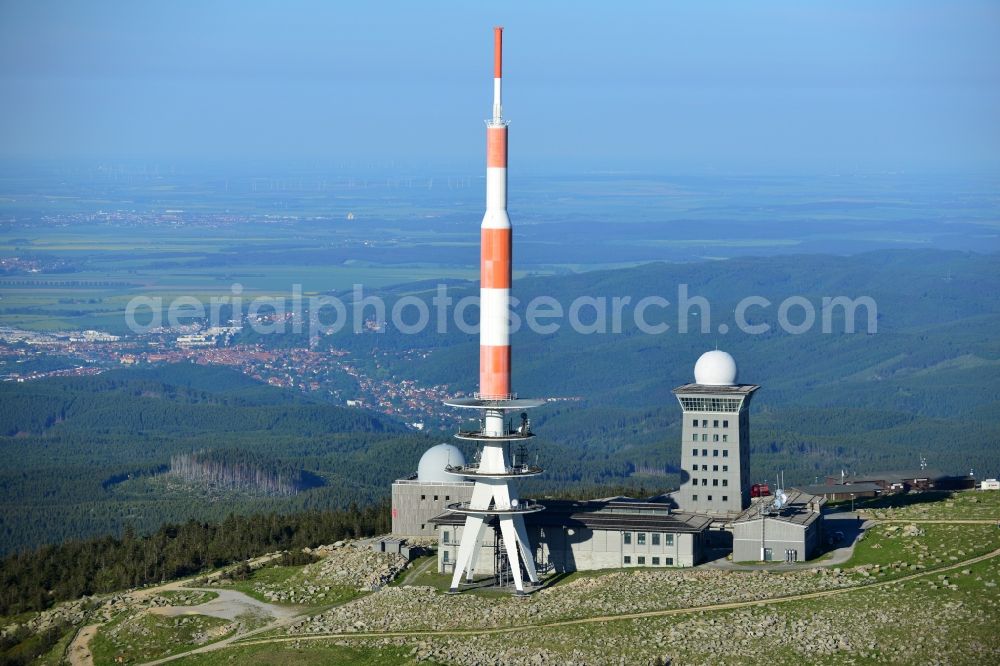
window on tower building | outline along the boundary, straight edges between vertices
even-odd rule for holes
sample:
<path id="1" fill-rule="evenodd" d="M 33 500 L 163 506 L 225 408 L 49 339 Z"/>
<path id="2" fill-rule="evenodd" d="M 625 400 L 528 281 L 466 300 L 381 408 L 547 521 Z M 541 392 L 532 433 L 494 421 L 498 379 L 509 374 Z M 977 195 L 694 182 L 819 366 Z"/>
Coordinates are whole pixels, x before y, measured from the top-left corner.
<path id="1" fill-rule="evenodd" d="M 703 486 L 707 486 L 708 479 L 703 479 L 705 478 L 701 479 L 701 485 Z"/>
<path id="2" fill-rule="evenodd" d="M 719 421 L 717 420 L 713 420 L 713 427 L 719 427 Z"/>
<path id="3" fill-rule="evenodd" d="M 652 533 L 651 538 L 651 544 L 654 546 L 659 546 L 661 542 L 661 537 L 660 533 Z"/>
<path id="4" fill-rule="evenodd" d="M 728 500 L 728 496 L 724 496 L 726 495 L 722 496 L 722 500 L 723 502 L 727 502 Z"/>
<path id="5" fill-rule="evenodd" d="M 660 564 L 660 559 L 661 558 L 653 556 L 655 557 L 652 557 L 652 565 L 655 566 L 659 566 Z"/>
<path id="6" fill-rule="evenodd" d="M 723 465 L 722 467 L 722 471 L 724 472 L 728 472 L 729 470 L 728 465 Z"/>
<path id="7" fill-rule="evenodd" d="M 696 478 L 692 478 L 692 485 L 698 485 L 698 479 Z"/>
<path id="8" fill-rule="evenodd" d="M 724 428 L 728 428 L 729 427 L 729 423 L 728 420 L 723 420 L 723 426 Z"/>
<path id="9" fill-rule="evenodd" d="M 717 465 L 713 465 L 713 471 L 717 472 L 719 470 L 719 466 Z"/>
<path id="10" fill-rule="evenodd" d="M 625 555 L 623 559 L 625 565 L 626 564 L 631 564 L 631 556 L 627 555 Z"/>
<path id="11" fill-rule="evenodd" d="M 707 471 L 708 469 L 708 465 L 704 465 L 704 463 L 701 467 L 702 471 Z"/>
<path id="12" fill-rule="evenodd" d="M 713 442 L 718 442 L 719 440 L 719 435 L 717 434 L 713 434 Z"/>
<path id="13" fill-rule="evenodd" d="M 706 449 L 702 449 L 701 451 L 701 455 L 707 457 L 708 455 L 708 450 Z"/>
<path id="14" fill-rule="evenodd" d="M 692 455 L 694 456 L 698 456 L 698 449 L 694 448 L 696 449 L 692 449 Z"/>
<path id="15" fill-rule="evenodd" d="M 442 562 L 444 563 L 448 563 L 449 561 L 450 555 L 449 551 L 445 550 L 442 553 Z"/>
<path id="16" fill-rule="evenodd" d="M 724 442 L 728 442 L 728 435 L 724 434 L 722 436 L 722 441 Z"/>
<path id="17" fill-rule="evenodd" d="M 673 546 L 674 544 L 674 535 L 672 534 L 666 534 L 664 535 L 665 541 L 666 542 L 664 542 L 666 546 Z"/>
<path id="18" fill-rule="evenodd" d="M 632 533 L 627 531 L 623 533 L 623 540 L 624 544 L 631 544 L 632 542 Z"/>
<path id="19" fill-rule="evenodd" d="M 715 449 L 717 450 L 713 450 L 713 456 L 716 457 L 719 455 L 719 450 Z"/>
<path id="20" fill-rule="evenodd" d="M 698 496 L 699 495 L 695 494 L 693 495 L 692 496 L 692 501 L 697 502 L 698 500 Z"/>
<path id="21" fill-rule="evenodd" d="M 728 450 L 724 449 L 722 451 L 722 457 L 728 457 L 729 453 Z"/>
<path id="22" fill-rule="evenodd" d="M 444 530 L 442 536 L 442 541 L 445 545 L 446 544 L 450 543 L 450 533 L 448 530 Z"/>
<path id="23" fill-rule="evenodd" d="M 640 545 L 645 545 L 646 543 L 646 533 L 644 532 L 641 532 L 637 533 L 637 544 Z"/>
<path id="24" fill-rule="evenodd" d="M 692 434 L 692 441 L 698 441 L 698 435 L 695 433 L 696 434 Z"/>
<path id="25" fill-rule="evenodd" d="M 694 427 L 698 427 L 698 419 L 694 419 L 692 423 L 693 428 Z"/>
<path id="26" fill-rule="evenodd" d="M 713 496 L 712 495 L 708 495 L 707 498 L 708 501 L 712 501 L 713 500 Z"/>
<path id="27" fill-rule="evenodd" d="M 645 556 L 638 556 L 638 565 L 645 565 Z"/>
<path id="28" fill-rule="evenodd" d="M 728 485 L 728 481 L 727 479 L 723 479 L 722 481 L 722 485 L 725 487 L 729 486 Z"/>

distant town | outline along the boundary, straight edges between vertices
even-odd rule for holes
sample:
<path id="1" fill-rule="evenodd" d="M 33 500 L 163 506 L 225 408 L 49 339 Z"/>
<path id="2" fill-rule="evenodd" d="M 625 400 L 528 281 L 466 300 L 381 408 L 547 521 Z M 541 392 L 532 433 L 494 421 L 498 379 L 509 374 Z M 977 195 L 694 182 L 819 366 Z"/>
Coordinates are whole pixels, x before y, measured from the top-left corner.
<path id="1" fill-rule="evenodd" d="M 145 334 L 120 336 L 96 330 L 39 332 L 0 326 L 0 356 L 8 360 L 0 366 L 0 381 L 24 382 L 51 377 L 83 376 L 96 375 L 116 367 L 184 363 L 228 366 L 269 385 L 300 390 L 342 406 L 364 408 L 401 418 L 413 430 L 452 428 L 459 419 L 454 410 L 443 406 L 444 399 L 464 394 L 446 384 L 424 386 L 413 380 L 395 377 L 378 378 L 369 375 L 348 351 L 335 349 L 319 351 L 301 348 L 268 348 L 261 344 L 230 344 L 243 328 L 241 322 L 222 327 L 206 327 L 196 324 L 160 328 Z M 378 351 L 383 358 L 392 353 L 405 357 L 429 352 L 408 350 L 403 352 Z M 344 390 L 344 375 L 356 381 L 357 391 Z M 383 366 L 377 357 L 373 362 L 376 370 Z M 59 367 L 45 368 L 57 363 Z"/>

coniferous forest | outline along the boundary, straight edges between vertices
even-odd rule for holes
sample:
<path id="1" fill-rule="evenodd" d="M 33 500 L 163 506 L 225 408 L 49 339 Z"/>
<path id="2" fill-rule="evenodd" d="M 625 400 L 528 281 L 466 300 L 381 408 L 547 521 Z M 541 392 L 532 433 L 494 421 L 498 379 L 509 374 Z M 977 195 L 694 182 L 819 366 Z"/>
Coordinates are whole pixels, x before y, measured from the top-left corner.
<path id="1" fill-rule="evenodd" d="M 190 522 L 165 524 L 149 536 L 137 536 L 133 530 L 127 530 L 121 538 L 106 537 L 69 541 L 6 557 L 0 564 L 0 616 L 48 608 L 56 602 L 158 582 L 193 574 L 275 550 L 313 547 L 341 539 L 384 533 L 389 530 L 388 509 L 384 503 L 360 509 L 354 505 L 343 511 L 307 511 L 289 515 L 261 514 L 250 516 L 231 515 L 217 523 Z"/>

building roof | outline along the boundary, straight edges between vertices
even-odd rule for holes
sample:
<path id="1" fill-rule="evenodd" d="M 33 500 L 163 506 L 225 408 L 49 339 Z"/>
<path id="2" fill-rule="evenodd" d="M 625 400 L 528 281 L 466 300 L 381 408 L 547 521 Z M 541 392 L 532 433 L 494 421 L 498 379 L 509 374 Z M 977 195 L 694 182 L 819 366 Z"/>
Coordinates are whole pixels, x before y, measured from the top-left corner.
<path id="1" fill-rule="evenodd" d="M 949 475 L 935 469 L 917 469 L 911 469 L 882 471 L 870 474 L 855 474 L 847 478 L 853 482 L 873 482 L 880 481 L 892 483 L 900 483 L 907 480 L 926 479 L 933 481 L 943 479 L 956 478 L 964 475 Z"/>
<path id="2" fill-rule="evenodd" d="M 813 484 L 800 486 L 795 489 L 814 495 L 842 494 L 857 493 L 876 492 L 882 489 L 879 484 L 872 482 L 858 482 L 860 483 L 838 484 Z"/>
<path id="3" fill-rule="evenodd" d="M 684 394 L 705 394 L 728 395 L 748 395 L 759 389 L 760 385 L 748 384 L 720 385 L 711 385 L 691 383 L 674 388 L 672 392 L 677 395 Z"/>
<path id="4" fill-rule="evenodd" d="M 470 487 L 474 486 L 474 482 L 465 480 L 455 475 L 454 480 L 443 482 L 430 482 L 420 481 L 417 474 L 414 473 L 404 479 L 396 479 L 392 484 L 407 485 L 418 485 L 431 487 L 446 486 L 451 487 L 453 486 Z"/>
<path id="5" fill-rule="evenodd" d="M 540 500 L 546 510 L 525 515 L 525 521 L 528 526 L 583 527 L 591 529 L 653 531 L 679 533 L 698 533 L 708 528 L 713 521 L 712 517 L 680 512 L 672 512 L 666 504 L 626 498 L 615 498 L 608 500 L 573 501 L 565 500 Z M 447 512 L 429 520 L 434 525 L 462 525 L 465 521 L 465 515 Z"/>
<path id="6" fill-rule="evenodd" d="M 821 511 L 814 510 L 809 506 L 822 507 L 827 499 L 794 489 L 790 489 L 786 492 L 787 502 L 781 509 L 771 513 L 765 514 L 767 519 L 785 522 L 805 527 L 816 521 L 821 515 Z M 761 517 L 766 499 L 754 502 L 735 519 L 733 523 L 742 523 L 758 521 Z"/>

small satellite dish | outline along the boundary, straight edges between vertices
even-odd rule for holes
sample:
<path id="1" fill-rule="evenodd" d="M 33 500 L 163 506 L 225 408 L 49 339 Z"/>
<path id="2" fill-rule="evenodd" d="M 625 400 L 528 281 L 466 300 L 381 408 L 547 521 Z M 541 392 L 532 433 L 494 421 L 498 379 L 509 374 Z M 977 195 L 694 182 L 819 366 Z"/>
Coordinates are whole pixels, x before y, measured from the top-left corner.
<path id="1" fill-rule="evenodd" d="M 512 499 L 511 502 L 511 506 L 516 509 L 518 506 L 518 500 L 516 499 Z"/>
<path id="2" fill-rule="evenodd" d="M 773 505 L 773 508 L 777 510 L 782 508 L 786 504 L 787 500 L 787 496 L 782 489 L 777 489 Z"/>

